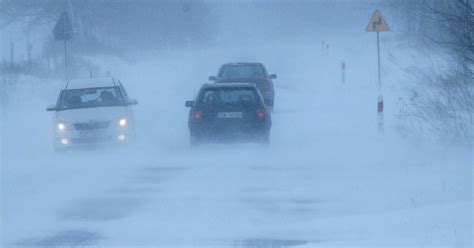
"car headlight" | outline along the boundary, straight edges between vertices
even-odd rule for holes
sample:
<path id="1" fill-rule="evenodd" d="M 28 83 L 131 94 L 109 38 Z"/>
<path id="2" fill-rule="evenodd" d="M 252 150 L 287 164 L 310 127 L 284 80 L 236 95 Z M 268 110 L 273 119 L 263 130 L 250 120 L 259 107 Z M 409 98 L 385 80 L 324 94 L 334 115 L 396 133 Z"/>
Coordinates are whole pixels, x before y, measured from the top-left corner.
<path id="1" fill-rule="evenodd" d="M 70 125 L 68 123 L 64 122 L 58 122 L 56 126 L 57 130 L 62 131 L 63 131 L 69 128 Z"/>
<path id="2" fill-rule="evenodd" d="M 118 124 L 121 126 L 126 126 L 127 124 L 127 119 L 123 118 L 119 120 Z"/>

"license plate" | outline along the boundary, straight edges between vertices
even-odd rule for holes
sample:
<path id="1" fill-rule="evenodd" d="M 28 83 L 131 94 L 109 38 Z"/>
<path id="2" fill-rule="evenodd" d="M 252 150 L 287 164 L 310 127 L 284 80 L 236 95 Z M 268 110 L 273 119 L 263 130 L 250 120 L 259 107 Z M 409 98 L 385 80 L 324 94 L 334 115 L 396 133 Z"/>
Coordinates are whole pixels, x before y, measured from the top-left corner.
<path id="1" fill-rule="evenodd" d="M 218 114 L 218 118 L 224 119 L 235 118 L 243 118 L 243 113 L 241 112 L 219 112 Z"/>

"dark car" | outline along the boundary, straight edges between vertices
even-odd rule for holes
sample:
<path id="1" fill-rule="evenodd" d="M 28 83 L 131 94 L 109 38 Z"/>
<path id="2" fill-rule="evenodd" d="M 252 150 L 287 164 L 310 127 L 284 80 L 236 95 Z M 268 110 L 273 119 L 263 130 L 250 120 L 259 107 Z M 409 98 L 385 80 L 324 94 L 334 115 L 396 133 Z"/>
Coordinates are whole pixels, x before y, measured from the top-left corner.
<path id="1" fill-rule="evenodd" d="M 191 107 L 189 114 L 188 124 L 190 132 L 190 141 L 191 145 L 196 145 L 205 142 L 248 141 L 255 141 L 261 143 L 268 144 L 270 140 L 271 116 L 263 100 L 261 93 L 255 85 L 250 83 L 231 83 L 227 84 L 206 84 L 202 86 L 195 101 L 186 101 L 186 107 Z"/>
<path id="2" fill-rule="evenodd" d="M 210 81 L 214 81 L 216 83 L 237 83 L 241 82 L 250 83 L 254 83 L 260 91 L 264 99 L 265 104 L 272 109 L 274 106 L 274 97 L 275 99 L 274 87 L 272 79 L 276 79 L 278 77 L 274 74 L 269 75 L 264 65 L 260 63 L 247 63 L 229 63 L 222 65 L 218 72 L 217 77 L 211 75 L 209 78 Z"/>

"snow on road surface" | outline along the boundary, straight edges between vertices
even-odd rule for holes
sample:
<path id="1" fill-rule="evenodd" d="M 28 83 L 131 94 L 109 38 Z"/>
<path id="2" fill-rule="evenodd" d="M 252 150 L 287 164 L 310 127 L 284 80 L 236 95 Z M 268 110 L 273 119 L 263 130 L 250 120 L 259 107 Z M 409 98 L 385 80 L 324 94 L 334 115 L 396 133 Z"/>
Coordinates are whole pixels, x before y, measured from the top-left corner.
<path id="1" fill-rule="evenodd" d="M 40 246 L 157 247 L 177 246 L 262 247 L 472 247 L 472 147 L 441 145 L 419 137 L 400 137 L 395 129 L 397 111 L 394 101 L 401 94 L 399 68 L 385 61 L 386 85 L 386 133 L 378 135 L 376 129 L 376 83 L 375 52 L 368 44 L 373 44 L 373 36 L 363 34 L 350 41 L 339 36 L 329 37 L 331 50 L 322 49 L 320 42 L 300 43 L 296 46 L 282 44 L 262 45 L 238 49 L 234 45 L 228 48 L 155 52 L 126 62 L 98 59 L 104 68 L 123 81 L 131 97 L 137 98 L 139 102 L 135 109 L 138 139 L 136 144 L 126 147 L 74 151 L 66 154 L 53 154 L 51 142 L 51 116 L 43 108 L 54 101 L 62 82 L 25 78 L 18 79 L 26 86 L 14 88 L 15 96 L 10 96 L 2 119 L 1 230 L 2 247 Z M 272 73 L 277 73 L 276 88 L 276 107 L 272 117 L 271 147 L 263 147 L 256 144 L 206 145 L 193 150 L 188 146 L 187 111 L 183 101 L 192 99 L 199 88 L 221 63 L 237 60 L 263 62 Z M 347 62 L 347 82 L 342 86 L 340 69 L 342 59 Z"/>
<path id="2" fill-rule="evenodd" d="M 58 156 L 52 152 L 50 141 L 50 117 L 43 108 L 53 98 L 58 84 L 48 85 L 30 102 L 19 101 L 18 111 L 7 111 L 3 137 L 2 205 L 4 213 L 2 220 L 3 246 L 10 247 L 25 245 L 170 246 L 216 245 L 220 246 L 271 247 L 299 245 L 313 247 L 356 245 L 367 247 L 382 245 L 468 247 L 471 243 L 472 177 L 470 152 L 456 147 L 443 147 L 399 138 L 389 127 L 384 136 L 377 136 L 374 109 L 375 90 L 370 78 L 349 79 L 346 85 L 340 85 L 337 60 L 318 52 L 318 47 L 307 46 L 308 50 L 316 50 L 317 60 L 292 51 L 295 67 L 280 68 L 277 62 L 265 57 L 261 59 L 279 78 L 276 84 L 277 106 L 273 115 L 272 146 L 267 148 L 252 144 L 210 145 L 190 150 L 186 124 L 187 112 L 183 101 L 190 99 L 209 73 L 215 72 L 216 66 L 230 58 L 220 58 L 227 50 L 194 51 L 164 54 L 134 64 L 124 63 L 117 76 L 128 86 L 130 95 L 139 99 L 136 112 L 139 141 L 131 147 L 78 151 Z M 217 60 L 203 65 L 197 60 L 206 54 Z M 353 71 L 363 70 L 362 65 L 354 64 Z"/>

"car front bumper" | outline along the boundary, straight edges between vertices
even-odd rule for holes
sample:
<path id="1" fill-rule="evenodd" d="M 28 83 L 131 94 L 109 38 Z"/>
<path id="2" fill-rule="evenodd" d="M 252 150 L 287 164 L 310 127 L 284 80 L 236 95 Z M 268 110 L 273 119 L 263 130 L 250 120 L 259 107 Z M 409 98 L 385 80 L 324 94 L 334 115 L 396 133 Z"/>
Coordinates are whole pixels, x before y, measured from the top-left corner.
<path id="1" fill-rule="evenodd" d="M 116 129 L 114 130 L 95 130 L 79 131 L 75 130 L 67 131 L 57 131 L 54 138 L 54 146 L 57 148 L 66 148 L 78 146 L 85 146 L 101 144 L 115 144 L 126 143 L 135 138 L 135 133 L 128 129 Z"/>

